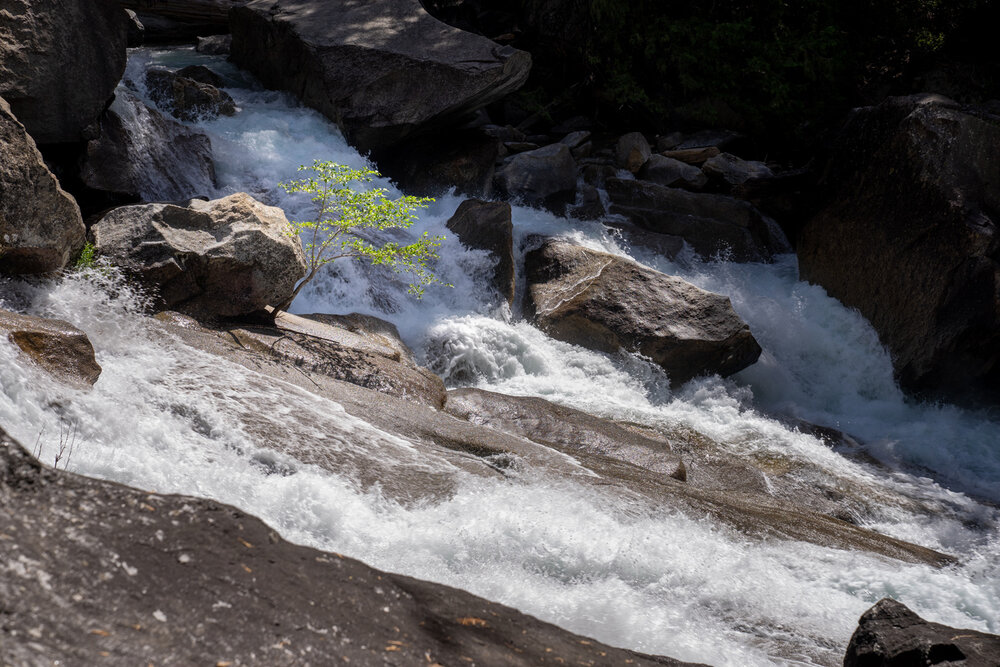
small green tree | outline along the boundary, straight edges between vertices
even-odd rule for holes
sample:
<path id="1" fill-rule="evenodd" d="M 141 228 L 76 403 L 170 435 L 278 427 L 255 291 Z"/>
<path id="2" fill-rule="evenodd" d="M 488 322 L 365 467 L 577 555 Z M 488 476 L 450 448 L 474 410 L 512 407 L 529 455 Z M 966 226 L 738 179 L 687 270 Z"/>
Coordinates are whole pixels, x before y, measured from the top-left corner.
<path id="1" fill-rule="evenodd" d="M 375 244 L 360 236 L 361 229 L 384 230 L 409 228 L 417 219 L 416 210 L 435 200 L 425 197 L 403 196 L 396 199 L 389 199 L 384 188 L 352 189 L 351 183 L 364 184 L 379 176 L 378 172 L 366 169 L 355 169 L 331 162 L 316 160 L 312 166 L 301 166 L 298 170 L 312 172 L 309 177 L 279 184 L 287 193 L 309 193 L 316 206 L 315 220 L 293 221 L 294 234 L 302 239 L 308 266 L 308 273 L 296 286 L 290 297 L 275 310 L 286 310 L 304 286 L 312 280 L 323 266 L 340 258 L 366 259 L 377 265 L 385 265 L 397 272 L 407 272 L 414 276 L 408 291 L 419 298 L 425 285 L 441 282 L 428 266 L 429 261 L 438 258 L 437 249 L 445 237 L 430 237 L 426 231 L 415 242 L 405 245 L 394 242 Z"/>

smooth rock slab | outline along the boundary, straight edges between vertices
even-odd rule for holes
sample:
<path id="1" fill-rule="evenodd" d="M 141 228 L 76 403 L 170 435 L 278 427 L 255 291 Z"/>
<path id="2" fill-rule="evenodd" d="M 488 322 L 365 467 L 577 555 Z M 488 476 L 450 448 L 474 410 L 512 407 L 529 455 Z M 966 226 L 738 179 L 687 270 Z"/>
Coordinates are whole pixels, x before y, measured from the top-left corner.
<path id="1" fill-rule="evenodd" d="M 850 641 L 844 660 L 844 667 L 902 667 L 945 664 L 966 667 L 995 667 L 1000 664 L 1000 636 L 964 629 L 958 629 L 926 621 L 902 604 L 885 597 L 862 615 L 859 624 Z"/>
<path id="2" fill-rule="evenodd" d="M 350 142 L 362 152 L 388 147 L 413 134 L 456 124 L 464 117 L 519 88 L 527 78 L 531 63 L 530 55 L 446 25 L 427 14 L 418 0 L 376 0 L 365 2 L 326 2 L 319 0 L 254 0 L 230 12 L 232 35 L 231 57 L 236 64 L 254 73 L 266 86 L 288 90 L 338 124 Z"/>
<path id="3" fill-rule="evenodd" d="M 94 348 L 86 334 L 67 322 L 16 313 L 0 309 L 0 333 L 16 346 L 35 364 L 57 379 L 69 385 L 85 388 L 94 384 L 99 377 L 102 369 L 96 361 Z"/>
<path id="4" fill-rule="evenodd" d="M 288 543 L 261 521 L 233 507 L 197 498 L 157 494 L 45 468 L 0 430 L 0 578 L 4 621 L 0 629 L 0 664 L 35 666 L 55 664 L 162 665 L 418 665 L 423 664 L 520 666 L 582 664 L 628 664 L 640 667 L 689 664 L 611 647 L 574 634 L 507 607 L 453 588 L 376 570 L 354 559 Z"/>
<path id="5" fill-rule="evenodd" d="M 48 169 L 35 143 L 15 117 L 5 100 L 0 97 L 0 271 L 7 273 L 47 273 L 63 268 L 71 258 L 84 244 L 85 230 L 79 207 L 74 199 L 60 187 L 58 180 Z"/>
<path id="6" fill-rule="evenodd" d="M 748 327 L 733 310 L 728 298 L 696 287 L 678 278 L 660 273 L 623 258 L 559 241 L 548 241 L 540 248 L 525 255 L 525 269 L 528 288 L 525 310 L 538 326 L 554 338 L 604 352 L 615 352 L 622 349 L 643 354 L 665 369 L 673 385 L 677 386 L 697 376 L 716 373 L 726 377 L 755 362 L 762 351 Z"/>
<path id="7" fill-rule="evenodd" d="M 158 290 L 161 305 L 201 316 L 232 316 L 253 312 L 284 301 L 306 272 L 306 263 L 300 242 L 281 209 L 264 205 L 243 192 L 210 201 L 193 200 L 180 204 L 160 203 L 120 207 L 106 214 L 91 228 L 97 252 Z"/>

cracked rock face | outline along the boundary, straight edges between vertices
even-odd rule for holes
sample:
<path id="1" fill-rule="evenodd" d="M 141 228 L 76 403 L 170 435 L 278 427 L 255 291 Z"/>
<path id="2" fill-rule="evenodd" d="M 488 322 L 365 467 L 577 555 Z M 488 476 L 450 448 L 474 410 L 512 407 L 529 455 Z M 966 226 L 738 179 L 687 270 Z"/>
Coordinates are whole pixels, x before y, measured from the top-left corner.
<path id="1" fill-rule="evenodd" d="M 243 192 L 210 201 L 193 200 L 180 204 L 161 203 L 122 207 L 112 210 L 95 224 L 92 231 L 97 252 L 157 289 L 163 305 L 201 316 L 231 316 L 253 312 L 284 301 L 306 272 L 306 263 L 300 242 L 281 209 L 264 205 Z"/>
<path id="2" fill-rule="evenodd" d="M 660 273 L 623 258 L 558 241 L 550 241 L 525 256 L 525 267 L 528 291 L 525 310 L 539 326 L 555 338 L 600 351 L 615 352 L 622 349 L 643 354 L 665 369 L 675 386 L 700 375 L 716 373 L 726 377 L 755 362 L 761 351 L 748 326 L 734 311 L 728 298 L 701 289 L 679 278 Z"/>
<path id="3" fill-rule="evenodd" d="M 483 665 L 632 664 L 638 667 L 688 664 L 609 647 L 456 589 L 375 570 L 356 560 L 287 543 L 261 521 L 232 507 L 189 497 L 159 495 L 43 467 L 0 429 L 0 664 L 33 667 L 56 663 L 123 665 L 147 664 L 332 665 L 478 664 Z"/>
<path id="4" fill-rule="evenodd" d="M 447 25 L 428 15 L 418 0 L 380 0 L 368 2 L 324 2 L 320 0 L 254 0 L 231 11 L 232 58 L 236 64 L 254 73 L 266 86 L 288 90 L 338 124 L 355 147 L 364 152 L 390 147 L 410 135 L 452 125 L 470 113 L 518 89 L 527 78 L 531 64 L 530 55 Z"/>

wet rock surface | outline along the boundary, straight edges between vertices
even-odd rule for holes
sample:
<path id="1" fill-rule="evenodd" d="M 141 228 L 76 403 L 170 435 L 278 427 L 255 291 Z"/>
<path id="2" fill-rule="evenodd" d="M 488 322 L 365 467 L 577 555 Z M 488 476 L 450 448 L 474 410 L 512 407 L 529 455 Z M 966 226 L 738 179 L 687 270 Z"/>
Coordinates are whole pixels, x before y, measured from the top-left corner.
<path id="1" fill-rule="evenodd" d="M 0 219 L 0 271 L 7 273 L 47 273 L 63 268 L 84 243 L 85 229 L 79 208 L 74 199 L 61 188 L 56 178 L 48 169 L 35 143 L 12 112 L 7 102 L 0 98 Z"/>
<path id="2" fill-rule="evenodd" d="M 657 272 L 620 257 L 557 241 L 547 241 L 542 247 L 525 255 L 525 270 L 528 289 L 525 310 L 538 326 L 557 339 L 606 352 L 615 352 L 622 349 L 643 354 L 665 369 L 675 387 L 699 375 L 717 373 L 724 376 L 734 373 L 755 362 L 761 350 L 747 326 L 734 312 L 728 298 L 702 290 L 680 279 Z"/>
<path id="3" fill-rule="evenodd" d="M 4 621 L 0 629 L 0 662 L 13 665 L 92 664 L 134 665 L 138 663 L 288 665 L 469 663 L 496 665 L 598 664 L 677 665 L 686 663 L 605 646 L 457 589 L 378 571 L 348 557 L 289 544 L 259 520 L 228 506 L 197 498 L 159 495 L 45 468 L 0 430 L 0 585 Z"/>
<path id="4" fill-rule="evenodd" d="M 1000 234 L 997 229 L 1000 206 L 1000 167 L 995 148 L 1000 142 L 1000 117 L 980 108 L 965 107 L 936 95 L 892 98 L 878 106 L 856 110 L 842 131 L 823 179 L 833 194 L 820 212 L 802 229 L 799 245 L 801 279 L 822 285 L 832 296 L 859 310 L 872 324 L 891 353 L 899 381 L 907 388 L 962 397 L 973 393 L 979 400 L 1000 397 L 1000 299 L 996 298 L 1000 277 Z"/>
<path id="5" fill-rule="evenodd" d="M 306 272 L 306 263 L 300 243 L 281 209 L 264 205 L 243 192 L 210 201 L 192 200 L 178 204 L 162 203 L 120 207 L 104 215 L 91 229 L 97 252 L 154 288 L 162 305 L 204 316 L 233 316 L 261 310 L 266 306 L 283 302 Z"/>
<path id="6" fill-rule="evenodd" d="M 490 202 L 474 199 L 470 199 L 463 202 L 446 224 L 447 228 L 456 234 L 459 240 L 467 247 L 489 251 L 497 259 L 492 283 L 495 290 L 509 305 L 513 305 L 515 290 L 515 262 L 513 252 L 513 229 L 510 204 L 503 202 Z"/>
<path id="7" fill-rule="evenodd" d="M 88 142 L 79 177 L 88 188 L 133 200 L 184 200 L 210 191 L 217 184 L 209 137 L 183 125 L 146 106 L 140 99 L 127 91 L 119 91 L 113 104 L 100 118 L 100 137 Z M 134 128 L 143 128 L 138 133 Z"/>
<path id="8" fill-rule="evenodd" d="M 72 386 L 85 388 L 94 384 L 99 377 L 102 369 L 96 361 L 94 349 L 86 334 L 67 322 L 20 314 L 0 309 L 0 334 L 16 346 L 36 365 L 57 379 Z"/>
<path id="9" fill-rule="evenodd" d="M 964 629 L 958 629 L 926 621 L 899 602 L 885 597 L 861 616 L 857 630 L 853 634 L 844 659 L 844 667 L 908 667 L 912 665 L 961 665 L 965 667 L 993 667 L 1000 664 L 1000 636 Z"/>
<path id="10" fill-rule="evenodd" d="M 128 17 L 117 3 L 98 0 L 41 1 L 27 0 L 7 0 L 0 15 L 0 93 L 37 143 L 44 144 L 79 141 L 88 138 L 89 129 L 110 101 L 125 68 Z"/>
<path id="11" fill-rule="evenodd" d="M 316 0 L 254 0 L 231 11 L 232 57 L 237 64 L 253 72 L 266 86 L 288 90 L 341 126 L 350 142 L 363 152 L 388 147 L 413 134 L 456 124 L 461 118 L 521 87 L 529 74 L 531 58 L 527 53 L 504 47 L 482 37 L 450 27 L 427 14 L 417 0 L 383 0 L 361 3 L 327 3 Z"/>
<path id="12" fill-rule="evenodd" d="M 231 116 L 236 113 L 235 103 L 229 95 L 216 87 L 222 83 L 219 76 L 212 77 L 212 71 L 202 67 L 184 74 L 163 69 L 151 69 L 146 72 L 145 81 L 150 97 L 156 105 L 180 120 L 191 121 L 223 115 Z"/>
<path id="13" fill-rule="evenodd" d="M 674 507 L 697 515 L 706 514 L 753 539 L 801 540 L 838 549 L 859 550 L 909 562 L 945 565 L 954 561 L 945 554 L 870 531 L 838 519 L 805 509 L 808 493 L 781 497 L 771 496 L 759 474 L 747 485 L 747 465 L 727 466 L 732 455 L 712 448 L 703 436 L 686 433 L 660 434 L 641 430 L 637 432 L 652 443 L 660 443 L 667 436 L 674 450 L 663 463 L 664 475 L 651 475 L 649 471 L 624 459 L 589 451 L 559 438 L 548 438 L 544 445 L 518 434 L 519 425 L 509 433 L 475 421 L 492 419 L 490 410 L 468 411 L 468 421 L 425 404 L 376 391 L 308 370 L 263 350 L 239 344 L 227 331 L 202 327 L 189 318 L 162 318 L 161 326 L 187 344 L 249 368 L 269 380 L 282 381 L 337 402 L 350 414 L 389 434 L 398 434 L 427 455 L 444 458 L 457 468 L 479 476 L 506 476 L 509 470 L 527 470 L 604 488 L 611 486 L 630 496 L 636 495 L 655 508 Z M 355 462 L 341 452 L 326 453 L 322 448 L 295 445 L 282 436 L 282 429 L 260 435 L 297 460 L 336 472 L 351 471 L 366 489 L 376 484 L 385 496 L 404 502 L 426 502 L 454 492 L 454 479 L 420 473 L 410 475 L 391 462 L 385 464 L 377 457 Z M 678 471 L 672 465 L 681 452 L 688 467 L 687 484 L 670 475 Z M 498 397 L 499 405 L 518 398 Z M 779 488 L 782 479 L 769 470 Z M 646 458 L 660 448 L 654 444 Z M 584 432 L 593 431 L 583 420 Z"/>
<path id="14" fill-rule="evenodd" d="M 765 261 L 777 254 L 792 250 L 780 228 L 746 201 L 719 194 L 697 193 L 644 181 L 612 178 L 606 184 L 610 202 L 609 213 L 622 215 L 635 225 L 652 232 L 680 237 L 702 256 L 711 257 L 720 253 L 736 261 Z"/>

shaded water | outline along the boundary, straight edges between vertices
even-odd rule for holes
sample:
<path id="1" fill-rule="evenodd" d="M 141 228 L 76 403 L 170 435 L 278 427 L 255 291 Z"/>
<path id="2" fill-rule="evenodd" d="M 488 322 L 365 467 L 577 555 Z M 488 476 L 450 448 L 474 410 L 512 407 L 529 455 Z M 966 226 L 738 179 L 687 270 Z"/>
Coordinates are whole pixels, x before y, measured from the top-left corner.
<path id="1" fill-rule="evenodd" d="M 137 297 L 112 277 L 72 278 L 54 286 L 4 285 L 3 306 L 67 319 L 89 333 L 105 371 L 93 391 L 82 393 L 56 386 L 18 363 L 9 345 L 0 345 L 0 422 L 48 462 L 71 429 L 76 441 L 70 469 L 144 488 L 214 497 L 260 516 L 293 541 L 358 557 L 376 567 L 455 585 L 612 644 L 711 664 L 838 663 L 859 615 L 878 598 L 891 595 L 933 621 L 1000 633 L 1000 534 L 994 502 L 1000 500 L 1000 421 L 986 413 L 908 402 L 893 383 L 890 361 L 867 322 L 815 287 L 798 282 L 794 256 L 771 265 L 670 261 L 626 244 L 601 224 L 565 220 L 537 210 L 514 207 L 515 245 L 522 247 L 536 234 L 561 235 L 594 248 L 623 255 L 729 296 L 765 350 L 759 362 L 729 380 L 701 377 L 672 392 L 662 371 L 639 358 L 595 353 L 551 339 L 494 302 L 484 286 L 492 265 L 489 256 L 447 240 L 436 272 L 455 288 L 429 288 L 422 302 L 406 296 L 403 281 L 339 263 L 304 291 L 292 309 L 297 312 L 365 312 L 393 320 L 420 358 L 449 383 L 547 399 L 598 414 L 668 430 L 682 427 L 706 435 L 732 457 L 770 456 L 794 462 L 804 480 L 824 485 L 847 480 L 873 498 L 860 521 L 870 528 L 959 556 L 960 564 L 940 570 L 800 543 L 750 540 L 706 518 L 642 504 L 617 492 L 586 487 L 543 470 L 525 470 L 507 479 L 485 479 L 457 470 L 444 457 L 347 415 L 339 405 L 190 348 L 159 331 L 137 312 Z M 205 61 L 228 78 L 238 115 L 197 124 L 211 137 L 220 182 L 191 195 L 245 191 L 284 208 L 291 218 L 309 216 L 308 202 L 286 195 L 275 185 L 315 158 L 362 166 L 364 161 L 326 120 L 280 93 L 255 88 L 251 78 L 225 63 L 189 51 L 134 51 L 126 74 L 134 79 L 151 60 L 172 67 Z M 359 480 L 361 469 L 397 467 L 452 479 L 455 492 L 446 498 L 404 505 Z M 788 424 L 793 417 L 851 432 L 882 467 L 847 457 Z M 333 474 L 276 452 L 275 437 L 335 454 L 342 465 Z M 446 195 L 433 205 L 413 231 L 439 234 L 462 198 Z"/>

